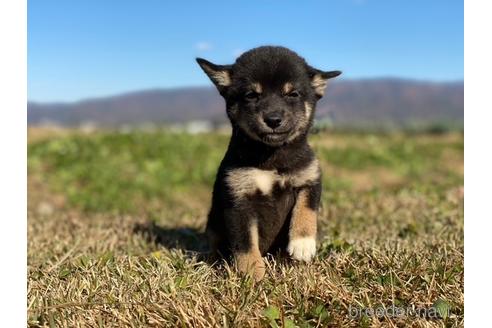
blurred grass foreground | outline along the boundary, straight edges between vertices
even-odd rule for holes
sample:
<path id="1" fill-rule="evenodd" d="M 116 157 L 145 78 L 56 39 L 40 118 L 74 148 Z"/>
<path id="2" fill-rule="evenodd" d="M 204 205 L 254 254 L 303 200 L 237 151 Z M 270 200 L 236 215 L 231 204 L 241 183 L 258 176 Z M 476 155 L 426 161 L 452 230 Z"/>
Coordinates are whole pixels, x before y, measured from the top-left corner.
<path id="1" fill-rule="evenodd" d="M 423 134 L 388 133 L 321 133 L 310 136 L 310 140 L 320 160 L 323 172 L 323 190 L 318 253 L 316 260 L 310 265 L 293 264 L 283 259 L 269 258 L 267 278 L 256 288 L 251 288 L 252 282 L 239 276 L 224 262 L 217 268 L 205 262 L 200 254 L 206 249 L 202 235 L 216 171 L 227 145 L 228 135 L 216 133 L 192 135 L 183 133 L 134 131 L 123 133 L 103 130 L 88 134 L 75 130 L 49 130 L 30 128 L 28 147 L 28 324 L 34 326 L 137 326 L 141 325 L 190 326 L 280 326 L 291 327 L 396 325 L 429 326 L 461 326 L 463 320 L 463 133 Z M 440 309 L 438 319 L 422 316 L 350 316 L 348 310 L 354 308 L 388 307 L 392 306 Z"/>

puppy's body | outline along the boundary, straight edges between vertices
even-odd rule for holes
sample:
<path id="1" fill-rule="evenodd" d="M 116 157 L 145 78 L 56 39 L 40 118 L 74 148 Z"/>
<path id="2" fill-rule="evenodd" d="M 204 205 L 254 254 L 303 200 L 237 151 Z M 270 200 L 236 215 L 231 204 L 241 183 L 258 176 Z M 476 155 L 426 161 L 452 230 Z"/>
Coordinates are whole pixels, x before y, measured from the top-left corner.
<path id="1" fill-rule="evenodd" d="M 264 275 L 263 254 L 284 249 L 296 260 L 309 261 L 315 254 L 316 220 L 321 192 L 321 173 L 314 153 L 307 143 L 307 134 L 313 119 L 316 102 L 323 94 L 327 79 L 339 75 L 339 71 L 323 72 L 312 68 L 300 57 L 286 48 L 276 47 L 259 47 L 240 56 L 234 65 L 224 66 L 215 65 L 202 59 L 197 59 L 200 65 L 215 84 L 226 101 L 227 113 L 232 124 L 233 132 L 228 149 L 218 171 L 207 226 L 207 232 L 212 250 L 225 255 L 232 254 L 240 271 L 252 271 L 258 280 Z"/>
<path id="2" fill-rule="evenodd" d="M 217 237 L 217 246 L 223 254 L 231 250 L 248 251 L 251 247 L 249 232 L 252 222 L 256 221 L 258 233 L 258 246 L 261 254 L 287 246 L 290 219 L 299 191 L 304 187 L 309 187 L 308 199 L 313 211 L 317 210 L 321 188 L 319 170 L 314 154 L 304 140 L 278 148 L 272 148 L 250 140 L 236 131 L 232 138 L 226 155 L 220 166 L 214 188 L 212 203 L 207 230 Z M 240 238 L 234 238 L 226 233 L 231 229 L 235 230 L 232 234 L 236 233 Z M 233 217 L 227 218 L 228 214 Z"/>

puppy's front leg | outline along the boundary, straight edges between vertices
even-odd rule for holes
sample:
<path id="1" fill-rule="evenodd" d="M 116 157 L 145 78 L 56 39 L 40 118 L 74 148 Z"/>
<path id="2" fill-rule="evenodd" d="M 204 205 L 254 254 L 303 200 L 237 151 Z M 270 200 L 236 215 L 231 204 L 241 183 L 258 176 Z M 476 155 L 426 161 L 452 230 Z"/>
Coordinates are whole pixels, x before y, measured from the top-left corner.
<path id="1" fill-rule="evenodd" d="M 226 216 L 226 221 L 228 236 L 230 241 L 235 264 L 240 272 L 250 274 L 258 281 L 262 279 L 265 273 L 265 265 L 263 261 L 259 247 L 258 227 L 257 218 L 251 213 L 239 210 L 229 210 Z"/>
<path id="2" fill-rule="evenodd" d="M 316 252 L 317 213 L 320 201 L 321 187 L 321 183 L 317 182 L 316 184 L 309 186 L 303 187 L 298 193 L 295 205 L 292 212 L 291 221 L 289 229 L 289 241 L 287 249 L 288 253 L 296 260 L 308 262 L 313 258 Z"/>

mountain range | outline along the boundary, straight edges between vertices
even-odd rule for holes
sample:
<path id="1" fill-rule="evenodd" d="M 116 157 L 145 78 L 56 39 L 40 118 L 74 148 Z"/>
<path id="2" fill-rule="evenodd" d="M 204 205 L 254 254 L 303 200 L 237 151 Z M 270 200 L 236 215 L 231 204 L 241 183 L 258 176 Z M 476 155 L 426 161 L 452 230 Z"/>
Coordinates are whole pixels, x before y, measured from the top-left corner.
<path id="1" fill-rule="evenodd" d="M 352 126 L 368 124 L 374 126 L 385 124 L 403 125 L 417 122 L 426 124 L 443 122 L 462 125 L 464 108 L 464 82 L 437 82 L 419 81 L 391 78 L 378 78 L 380 79 L 344 80 L 330 82 L 326 93 L 317 106 L 317 119 L 328 121 L 335 125 Z M 186 87 L 174 89 L 156 89 L 131 92 L 113 96 L 88 99 L 69 103 L 43 103 L 30 101 L 27 105 L 27 118 L 29 126 L 49 123 L 64 126 L 77 126 L 89 123 L 99 126 L 116 127 L 124 125 L 138 125 L 147 123 L 160 124 L 168 124 L 192 121 L 208 121 L 220 124 L 227 121 L 223 100 L 213 87 Z"/>

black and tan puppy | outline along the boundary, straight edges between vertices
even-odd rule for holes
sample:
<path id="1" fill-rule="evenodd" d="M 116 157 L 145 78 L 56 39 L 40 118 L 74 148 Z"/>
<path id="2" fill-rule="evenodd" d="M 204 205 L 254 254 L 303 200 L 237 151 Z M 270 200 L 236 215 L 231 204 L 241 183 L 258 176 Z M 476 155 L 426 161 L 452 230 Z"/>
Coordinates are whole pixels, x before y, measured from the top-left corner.
<path id="1" fill-rule="evenodd" d="M 262 256 L 279 249 L 286 249 L 293 259 L 309 262 L 316 253 L 317 212 L 320 200 L 321 188 L 320 170 L 317 159 L 307 142 L 308 131 L 312 124 L 316 103 L 323 95 L 328 80 L 342 73 L 338 71 L 321 71 L 311 67 L 300 56 L 286 48 L 265 46 L 253 49 L 241 55 L 233 65 L 216 65 L 203 59 L 197 59 L 200 66 L 214 83 L 225 100 L 227 113 L 232 125 L 232 135 L 227 152 L 219 168 L 214 187 L 212 203 L 207 225 L 207 233 L 212 250 L 227 256 L 232 254 L 239 270 L 243 272 L 251 272 L 258 281 L 266 272 Z"/>

